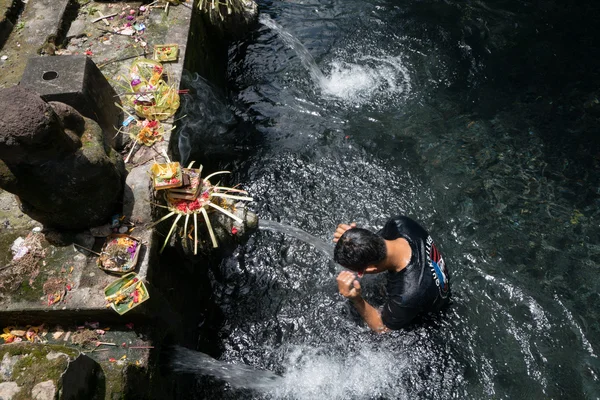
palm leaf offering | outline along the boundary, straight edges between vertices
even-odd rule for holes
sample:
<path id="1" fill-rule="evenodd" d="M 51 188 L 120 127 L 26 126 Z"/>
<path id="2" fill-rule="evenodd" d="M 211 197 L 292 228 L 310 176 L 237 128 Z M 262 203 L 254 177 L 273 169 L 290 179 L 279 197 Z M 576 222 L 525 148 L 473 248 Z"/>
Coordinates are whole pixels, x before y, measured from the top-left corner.
<path id="1" fill-rule="evenodd" d="M 106 306 L 111 308 L 121 315 L 136 307 L 143 302 L 149 299 L 149 293 L 143 281 L 138 278 L 137 274 L 132 272 L 118 279 L 107 286 L 104 290 Z"/>
<path id="2" fill-rule="evenodd" d="M 202 178 L 202 165 L 197 169 L 192 168 L 194 161 L 186 168 L 182 169 L 181 185 L 175 186 L 170 186 L 165 191 L 164 199 L 166 203 L 166 207 L 170 212 L 152 225 L 153 227 L 175 215 L 174 221 L 162 247 L 161 252 L 165 247 L 182 216 L 185 216 L 183 236 L 187 235 L 187 229 L 190 216 L 194 219 L 194 254 L 197 254 L 198 240 L 197 234 L 198 214 L 202 214 L 214 248 L 219 247 L 208 216 L 208 212 L 217 211 L 229 217 L 239 224 L 243 223 L 242 219 L 234 214 L 224 200 L 228 199 L 239 201 L 253 201 L 252 197 L 246 196 L 248 192 L 238 189 L 213 185 L 209 179 L 217 175 L 229 173 L 229 171 L 219 171 Z M 167 164 L 154 164 L 151 169 L 156 190 L 156 179 L 155 171 L 163 170 Z"/>
<path id="3" fill-rule="evenodd" d="M 131 98 L 132 106 L 138 116 L 151 120 L 157 120 L 162 121 L 174 115 L 180 104 L 180 100 L 178 89 L 174 86 L 167 84 L 163 77 L 164 70 L 162 64 L 156 61 L 144 58 L 138 58 L 132 64 L 130 70 L 130 87 L 132 94 Z"/>
<path id="4" fill-rule="evenodd" d="M 133 270 L 137 262 L 141 244 L 139 240 L 130 236 L 123 234 L 113 234 L 108 236 L 97 261 L 99 268 L 111 273 L 120 274 L 124 274 Z"/>

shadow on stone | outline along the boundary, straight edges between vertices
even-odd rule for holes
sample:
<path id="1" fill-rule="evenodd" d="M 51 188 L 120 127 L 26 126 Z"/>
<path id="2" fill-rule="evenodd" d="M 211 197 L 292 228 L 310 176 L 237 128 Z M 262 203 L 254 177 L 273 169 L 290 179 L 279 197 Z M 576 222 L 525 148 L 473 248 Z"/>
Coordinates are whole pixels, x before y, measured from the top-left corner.
<path id="1" fill-rule="evenodd" d="M 99 364 L 88 356 L 82 354 L 69 364 L 62 377 L 62 391 L 61 400 L 67 400 L 90 399 L 94 400 L 104 399 L 106 390 L 106 378 Z"/>
<path id="2" fill-rule="evenodd" d="M 48 228 L 67 230 L 79 230 L 103 224 L 120 206 L 125 176 L 124 164 L 120 155 L 105 142 L 103 132 L 97 123 L 80 115 L 74 108 L 62 103 L 47 103 L 32 91 L 17 86 L 0 90 L 0 108 L 4 111 L 0 117 L 0 188 L 17 195 L 22 211 Z"/>

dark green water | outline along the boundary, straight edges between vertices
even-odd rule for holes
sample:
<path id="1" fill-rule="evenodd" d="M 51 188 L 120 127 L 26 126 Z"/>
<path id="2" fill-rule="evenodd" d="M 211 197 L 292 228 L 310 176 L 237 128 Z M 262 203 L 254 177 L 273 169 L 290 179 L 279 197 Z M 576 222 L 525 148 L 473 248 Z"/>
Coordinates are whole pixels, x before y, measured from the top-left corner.
<path id="1" fill-rule="evenodd" d="M 185 103 L 189 117 L 183 130 L 182 153 L 192 159 L 222 160 L 219 166 L 236 171 L 231 183 L 242 183 L 256 199 L 253 206 L 260 217 L 300 228 L 328 242 L 337 223 L 353 221 L 376 230 L 393 214 L 404 213 L 421 222 L 437 241 L 453 275 L 454 304 L 445 318 L 388 335 L 375 336 L 353 316 L 351 307 L 336 293 L 336 267 L 310 245 L 276 232 L 260 231 L 221 264 L 214 278 L 215 300 L 226 318 L 217 331 L 218 343 L 198 348 L 229 363 L 268 369 L 284 376 L 275 387 L 245 392 L 209 377 L 198 380 L 196 398 L 384 399 L 419 398 L 593 399 L 600 397 L 599 327 L 600 177 L 598 37 L 595 20 L 600 7 L 591 1 L 585 3 L 516 1 L 406 1 L 310 0 L 259 2 L 263 21 L 250 36 L 230 47 L 228 95 L 221 97 L 200 79 L 188 82 L 199 94 Z M 382 279 L 372 278 L 363 284 L 372 303 L 381 304 Z"/>

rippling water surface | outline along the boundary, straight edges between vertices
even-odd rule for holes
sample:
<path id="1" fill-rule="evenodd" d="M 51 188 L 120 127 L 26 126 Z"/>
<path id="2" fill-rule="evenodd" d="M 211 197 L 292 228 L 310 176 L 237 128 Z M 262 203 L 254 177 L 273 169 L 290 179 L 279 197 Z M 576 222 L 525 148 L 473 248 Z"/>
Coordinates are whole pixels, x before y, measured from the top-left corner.
<path id="1" fill-rule="evenodd" d="M 276 385 L 248 391 L 214 378 L 199 378 L 196 398 L 260 399 L 537 398 L 599 398 L 599 251 L 598 120 L 592 104 L 599 77 L 590 67 L 594 46 L 590 32 L 582 27 L 595 9 L 583 8 L 579 19 L 568 5 L 502 1 L 473 2 L 409 1 L 306 0 L 260 2 L 261 23 L 251 35 L 231 47 L 227 97 L 198 77 L 189 76 L 188 84 L 200 94 L 185 101 L 187 115 L 180 146 L 184 158 L 220 157 L 220 166 L 235 170 L 234 182 L 241 182 L 255 198 L 253 205 L 259 217 L 299 228 L 329 244 L 337 223 L 353 221 L 376 230 L 393 214 L 404 213 L 421 222 L 436 239 L 453 274 L 454 303 L 444 318 L 419 324 L 410 329 L 376 337 L 356 317 L 351 307 L 337 293 L 335 279 L 338 269 L 323 252 L 290 235 L 262 229 L 220 264 L 213 290 L 226 319 L 219 330 L 220 361 L 271 371 L 281 376 Z M 368 277 L 363 285 L 368 300 L 380 306 L 383 277 Z M 556 43 L 571 26 L 578 42 Z"/>

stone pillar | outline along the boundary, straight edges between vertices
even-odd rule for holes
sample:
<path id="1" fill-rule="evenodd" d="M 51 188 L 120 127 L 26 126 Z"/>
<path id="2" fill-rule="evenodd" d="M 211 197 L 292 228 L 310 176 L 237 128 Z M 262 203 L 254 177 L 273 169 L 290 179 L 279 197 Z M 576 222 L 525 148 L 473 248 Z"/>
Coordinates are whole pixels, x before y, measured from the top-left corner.
<path id="1" fill-rule="evenodd" d="M 48 227 L 65 230 L 78 230 L 105 223 L 115 211 L 119 210 L 124 185 L 125 169 L 121 156 L 104 141 L 103 132 L 97 123 L 80 115 L 74 108 L 62 103 L 46 102 L 37 94 L 23 87 L 15 86 L 0 91 L 0 188 L 18 196 L 23 212 Z"/>

